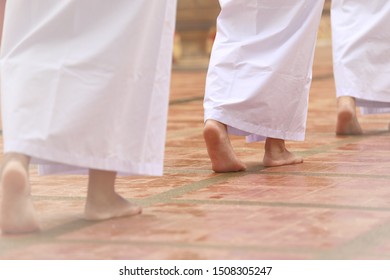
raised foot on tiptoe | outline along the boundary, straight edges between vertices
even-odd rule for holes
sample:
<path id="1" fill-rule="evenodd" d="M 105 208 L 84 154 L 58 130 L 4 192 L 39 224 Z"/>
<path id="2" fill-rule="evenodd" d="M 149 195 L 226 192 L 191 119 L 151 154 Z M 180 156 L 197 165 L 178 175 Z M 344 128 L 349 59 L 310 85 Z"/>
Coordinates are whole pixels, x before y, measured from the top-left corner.
<path id="1" fill-rule="evenodd" d="M 139 206 L 134 204 L 115 193 L 110 198 L 106 198 L 99 200 L 93 199 L 95 200 L 87 199 L 85 210 L 85 219 L 93 221 L 96 221 L 135 215 L 142 213 L 142 208 Z"/>
<path id="2" fill-rule="evenodd" d="M 212 120 L 208 120 L 205 125 L 203 133 L 204 138 L 206 143 L 208 154 L 210 158 L 212 165 L 212 170 L 217 173 L 232 172 L 244 171 L 246 168 L 245 164 L 240 161 L 237 157 L 230 142 L 226 129 L 225 125 L 219 122 Z"/>
<path id="3" fill-rule="evenodd" d="M 2 174 L 1 182 L 2 194 L 0 221 L 0 227 L 3 234 L 21 234 L 39 231 L 40 229 L 36 216 L 30 193 L 30 188 L 28 180 L 28 175 L 23 165 L 16 161 L 11 161 L 5 164 Z"/>
<path id="4" fill-rule="evenodd" d="M 336 130 L 336 134 L 339 135 L 362 135 L 363 133 L 362 129 L 355 115 L 349 111 L 342 111 L 338 113 L 338 114 Z"/>
<path id="5" fill-rule="evenodd" d="M 336 135 L 359 135 L 364 134 L 357 118 L 355 100 L 350 97 L 340 97 L 338 100 L 338 112 L 337 116 Z"/>

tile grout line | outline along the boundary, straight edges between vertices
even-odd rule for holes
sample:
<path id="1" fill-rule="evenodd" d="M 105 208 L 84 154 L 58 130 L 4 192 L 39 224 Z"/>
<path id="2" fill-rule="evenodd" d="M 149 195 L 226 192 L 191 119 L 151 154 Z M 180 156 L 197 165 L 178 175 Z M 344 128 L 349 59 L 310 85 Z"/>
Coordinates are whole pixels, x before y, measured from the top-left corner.
<path id="1" fill-rule="evenodd" d="M 81 243 L 81 244 L 110 245 L 121 245 L 119 246 L 128 245 L 155 246 L 161 246 L 181 248 L 193 248 L 206 250 L 210 249 L 221 250 L 234 250 L 257 251 L 267 252 L 288 253 L 303 253 L 320 254 L 324 249 L 306 249 L 291 247 L 271 247 L 255 245 L 236 245 L 232 244 L 230 245 L 203 243 L 196 243 L 196 241 L 180 242 L 160 242 L 152 241 L 134 240 L 130 241 L 126 240 L 111 240 L 77 239 L 66 239 L 56 240 L 52 238 L 48 239 L 48 237 L 44 235 L 40 237 L 34 239 L 44 239 L 46 244 L 53 244 L 51 243 L 60 244 L 76 244 Z M 28 245 L 39 244 L 33 241 L 31 237 L 30 240 L 26 239 L 16 245 L 15 247 L 22 247 Z M 2 252 L 0 255 L 0 260 L 1 258 Z"/>
<path id="2" fill-rule="evenodd" d="M 353 239 L 348 241 L 337 248 L 332 248 L 323 252 L 319 253 L 315 258 L 324 260 L 329 259 L 353 259 L 356 255 L 358 253 L 366 252 L 375 245 L 379 246 L 381 241 L 387 241 L 390 235 L 390 220 L 389 218 L 385 224 L 381 224 L 366 232 L 359 235 Z M 388 251 L 386 257 L 390 259 L 390 254 Z"/>
<path id="3" fill-rule="evenodd" d="M 183 195 L 190 192 L 205 188 L 213 184 L 232 178 L 241 177 L 245 175 L 245 173 L 238 172 L 234 173 L 227 173 L 219 174 L 213 177 L 205 179 L 195 182 L 176 188 L 140 200 L 143 206 L 149 206 L 160 203 L 168 203 L 174 198 L 178 196 Z"/>
<path id="4" fill-rule="evenodd" d="M 188 184 L 165 192 L 160 193 L 151 197 L 139 200 L 143 206 L 150 206 L 154 204 L 161 203 L 168 203 L 174 198 L 181 195 L 207 187 L 217 182 L 231 178 L 244 176 L 248 174 L 255 173 L 261 174 L 276 175 L 283 175 L 306 176 L 323 176 L 330 177 L 328 176 L 349 177 L 355 177 L 357 176 L 367 178 L 381 178 L 386 179 L 390 177 L 385 175 L 381 176 L 377 176 L 366 174 L 347 174 L 349 173 L 341 174 L 318 173 L 298 172 L 267 172 L 265 167 L 261 168 L 261 167 L 256 171 L 252 171 L 232 173 L 221 173 L 214 177 L 205 179 L 197 182 Z M 342 145 L 346 143 L 351 143 L 350 139 L 346 139 L 344 140 L 338 141 L 338 144 L 327 145 L 327 148 L 318 149 L 316 148 L 308 152 L 312 155 L 318 153 L 325 152 L 330 149 L 333 149 Z M 355 138 L 353 142 L 357 142 L 365 137 L 359 136 Z"/>
<path id="5" fill-rule="evenodd" d="M 191 203 L 196 204 L 219 205 L 228 205 L 245 206 L 273 207 L 294 208 L 299 208 L 322 209 L 347 210 L 365 211 L 382 212 L 390 212 L 390 207 L 369 207 L 349 205 L 327 204 L 302 203 L 296 202 L 289 203 L 283 202 L 278 202 L 254 201 L 232 200 L 227 200 L 219 201 L 221 200 L 199 199 L 172 199 L 172 202 L 180 204 L 186 204 Z"/>
<path id="6" fill-rule="evenodd" d="M 168 191 L 153 196 L 142 200 L 146 206 L 167 202 L 178 201 L 175 197 L 207 187 L 217 182 L 231 178 L 244 176 L 255 172 L 254 172 L 231 173 L 227 173 L 193 183 Z M 52 241 L 57 237 L 65 233 L 67 233 L 87 227 L 95 223 L 88 222 L 81 220 L 76 220 L 76 221 L 65 224 L 52 229 L 41 235 L 23 240 L 28 244 L 47 243 L 47 238 Z M 344 247 L 344 254 L 347 255 L 355 248 L 354 244 L 365 244 L 364 242 L 376 233 L 388 233 L 390 230 L 390 225 L 385 226 L 372 231 L 355 239 Z M 351 139 L 346 139 L 333 144 L 325 146 L 320 149 L 316 148 L 310 150 L 306 152 L 308 155 L 312 155 L 325 152 L 338 147 L 347 143 L 354 143 L 367 138 L 363 136 L 362 137 L 354 138 L 352 142 Z M 303 176 L 330 176 L 342 176 L 344 175 L 334 174 L 330 175 L 327 173 L 315 173 L 281 172 L 269 172 L 260 170 L 259 174 L 268 174 L 272 175 L 277 174 Z M 320 257 L 332 256 L 333 252 L 319 254 Z M 377 208 L 376 211 L 387 211 L 387 208 Z M 383 174 L 382 178 L 386 179 L 390 177 Z M 21 239 L 18 239 L 16 243 L 20 244 Z M 346 177 L 356 175 L 345 174 Z M 375 177 L 367 174 L 368 178 Z M 373 210 L 373 208 L 368 209 L 361 209 L 364 210 Z M 271 252 L 276 248 L 270 248 Z M 357 174 L 361 176 L 366 176 L 363 174 Z M 326 205 L 322 208 L 329 208 Z M 0 239 L 0 244 L 3 243 Z M 301 207 L 297 205 L 294 207 Z"/>

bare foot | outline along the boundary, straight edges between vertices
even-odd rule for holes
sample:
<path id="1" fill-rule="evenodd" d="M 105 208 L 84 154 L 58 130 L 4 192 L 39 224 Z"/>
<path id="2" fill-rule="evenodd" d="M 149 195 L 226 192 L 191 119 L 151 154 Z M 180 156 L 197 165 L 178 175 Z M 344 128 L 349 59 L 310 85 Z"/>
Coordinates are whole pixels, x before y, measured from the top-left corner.
<path id="1" fill-rule="evenodd" d="M 27 171 L 22 164 L 15 160 L 12 160 L 6 163 L 2 171 L 1 187 L 3 192 L 2 196 L 1 211 L 1 219 L 0 226 L 3 233 L 26 233 L 38 231 L 40 230 L 36 217 L 31 197 Z"/>
<path id="2" fill-rule="evenodd" d="M 88 192 L 85 209 L 85 218 L 88 220 L 102 220 L 140 214 L 142 212 L 142 208 L 128 201 L 115 192 L 115 186 L 116 172 L 96 170 L 91 169 L 89 175 Z"/>
<path id="3" fill-rule="evenodd" d="M 337 102 L 338 104 L 338 111 L 336 131 L 336 135 L 361 135 L 363 132 L 358 121 L 356 113 L 356 109 L 355 98 L 348 96 L 343 96 L 338 98 Z"/>
<path id="4" fill-rule="evenodd" d="M 263 165 L 267 167 L 287 165 L 294 164 L 298 164 L 303 162 L 303 158 L 295 155 L 287 150 L 285 146 L 285 141 L 281 139 L 267 138 L 265 145 L 265 152 L 263 160 Z"/>
<path id="5" fill-rule="evenodd" d="M 136 215 L 142 213 L 142 208 L 128 201 L 119 195 L 114 193 L 110 198 L 106 197 L 102 199 L 87 199 L 85 210 L 85 219 L 90 220 L 103 220 L 113 218 Z"/>
<path id="6" fill-rule="evenodd" d="M 221 123 L 214 120 L 207 120 L 204 128 L 203 135 L 206 143 L 207 149 L 212 165 L 212 170 L 218 173 L 227 172 L 231 172 L 244 171 L 246 167 L 237 157 L 230 142 L 225 125 Z"/>

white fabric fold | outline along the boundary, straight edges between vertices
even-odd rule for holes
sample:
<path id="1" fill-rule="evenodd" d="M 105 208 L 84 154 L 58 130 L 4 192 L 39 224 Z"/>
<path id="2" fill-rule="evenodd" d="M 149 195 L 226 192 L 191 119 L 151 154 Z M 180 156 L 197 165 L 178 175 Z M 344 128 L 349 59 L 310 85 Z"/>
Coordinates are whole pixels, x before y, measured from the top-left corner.
<path id="1" fill-rule="evenodd" d="M 32 157 L 32 163 L 39 163 L 42 174 L 57 173 L 81 173 L 90 168 L 115 171 L 123 174 L 138 175 L 162 175 L 170 77 L 172 46 L 176 6 L 176 0 L 117 0 L 113 1 L 101 0 L 13 0 L 7 2 L 1 57 L 2 107 L 4 142 L 4 151 L 23 153 Z"/>

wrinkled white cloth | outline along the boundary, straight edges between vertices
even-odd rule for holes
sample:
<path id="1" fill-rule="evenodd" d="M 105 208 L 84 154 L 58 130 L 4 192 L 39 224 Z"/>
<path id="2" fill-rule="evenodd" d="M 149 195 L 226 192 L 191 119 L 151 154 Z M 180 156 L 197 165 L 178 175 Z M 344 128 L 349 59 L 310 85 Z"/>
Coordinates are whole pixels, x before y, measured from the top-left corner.
<path id="1" fill-rule="evenodd" d="M 130 175 L 161 175 L 163 171 L 163 160 L 166 130 L 166 126 L 176 0 L 82 0 L 13 0 L 7 2 L 1 55 L 2 107 L 4 142 L 4 152 L 17 152 L 32 156 L 32 163 L 39 163 L 41 174 L 58 173 L 83 173 L 89 168 L 114 171 Z"/>
<path id="2" fill-rule="evenodd" d="M 356 98 L 357 106 L 361 107 L 362 114 L 379 113 L 390 113 L 390 5 L 390 1 L 386 0 L 372 0 L 368 1 L 346 0 L 332 0 L 331 16 L 334 70 L 337 97 L 344 96 L 352 96 Z"/>
<path id="3" fill-rule="evenodd" d="M 227 124 L 229 134 L 246 135 L 248 142 L 259 141 L 266 137 L 270 137 L 288 140 L 303 140 L 305 135 L 309 88 L 311 84 L 311 71 L 316 37 L 324 1 L 302 0 L 220 0 L 221 12 L 217 21 L 217 34 L 213 48 L 207 76 L 204 106 L 204 120 L 212 119 Z"/>

